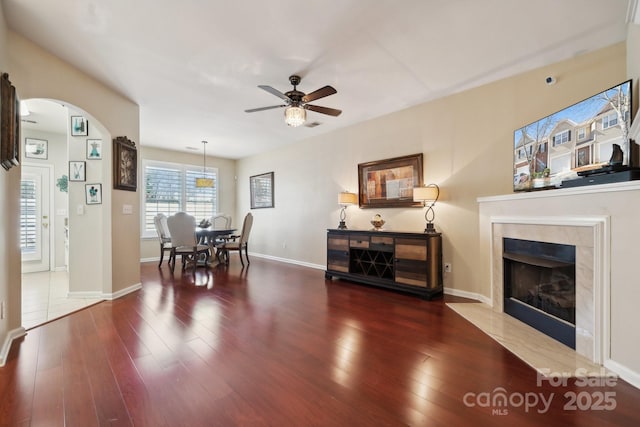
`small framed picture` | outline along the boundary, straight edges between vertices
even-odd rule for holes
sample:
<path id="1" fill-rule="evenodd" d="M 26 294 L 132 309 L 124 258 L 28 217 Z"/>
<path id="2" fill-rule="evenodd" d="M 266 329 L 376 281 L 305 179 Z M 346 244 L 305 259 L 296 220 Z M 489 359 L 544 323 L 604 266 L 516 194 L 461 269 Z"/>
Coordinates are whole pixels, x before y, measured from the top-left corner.
<path id="1" fill-rule="evenodd" d="M 89 160 L 98 160 L 102 159 L 102 140 L 98 139 L 87 139 L 86 148 L 86 158 Z"/>
<path id="2" fill-rule="evenodd" d="M 88 123 L 87 119 L 82 116 L 71 116 L 71 136 L 88 136 Z"/>
<path id="3" fill-rule="evenodd" d="M 251 209 L 266 208 L 274 208 L 274 172 L 269 172 L 258 175 L 250 176 L 250 201 Z"/>
<path id="4" fill-rule="evenodd" d="M 46 140 L 31 138 L 25 138 L 25 157 L 29 158 L 40 159 L 48 159 L 48 141 Z"/>
<path id="5" fill-rule="evenodd" d="M 82 182 L 86 181 L 86 161 L 69 161 L 69 181 L 80 181 Z"/>
<path id="6" fill-rule="evenodd" d="M 97 184 L 85 184 L 86 203 L 87 205 L 100 204 L 102 203 L 102 187 L 99 183 Z"/>

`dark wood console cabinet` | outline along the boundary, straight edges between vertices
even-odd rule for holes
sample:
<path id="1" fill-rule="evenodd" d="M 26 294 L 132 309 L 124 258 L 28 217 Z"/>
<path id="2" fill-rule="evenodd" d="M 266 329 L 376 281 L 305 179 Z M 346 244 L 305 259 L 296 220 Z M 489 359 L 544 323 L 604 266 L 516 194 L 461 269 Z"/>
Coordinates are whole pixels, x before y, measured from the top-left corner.
<path id="1" fill-rule="evenodd" d="M 328 279 L 337 278 L 413 293 L 428 299 L 443 292 L 442 264 L 442 242 L 441 233 L 411 233 L 407 232 L 328 229 L 327 234 L 327 269 L 324 276 Z"/>

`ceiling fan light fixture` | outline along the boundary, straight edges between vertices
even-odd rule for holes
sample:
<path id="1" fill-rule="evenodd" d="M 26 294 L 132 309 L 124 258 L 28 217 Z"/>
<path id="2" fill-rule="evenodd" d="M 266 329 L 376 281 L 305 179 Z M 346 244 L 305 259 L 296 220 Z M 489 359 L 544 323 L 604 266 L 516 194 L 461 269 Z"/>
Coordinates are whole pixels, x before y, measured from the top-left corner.
<path id="1" fill-rule="evenodd" d="M 290 106 L 285 109 L 284 113 L 285 117 L 285 122 L 288 126 L 293 127 L 297 127 L 305 123 L 306 119 L 306 110 L 299 106 Z"/>

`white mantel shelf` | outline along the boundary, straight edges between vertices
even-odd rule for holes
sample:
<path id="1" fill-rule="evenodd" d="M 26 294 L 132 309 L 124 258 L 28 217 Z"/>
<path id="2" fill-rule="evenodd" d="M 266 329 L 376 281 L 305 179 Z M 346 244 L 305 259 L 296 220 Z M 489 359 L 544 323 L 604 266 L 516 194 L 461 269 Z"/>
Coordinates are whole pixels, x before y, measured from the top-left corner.
<path id="1" fill-rule="evenodd" d="M 519 192 L 511 194 L 477 197 L 477 203 L 495 202 L 515 200 L 524 200 L 540 198 L 563 197 L 575 195 L 579 195 L 628 191 L 640 190 L 640 180 L 613 183 L 607 184 L 590 185 L 577 187 L 564 188 L 526 192 Z"/>

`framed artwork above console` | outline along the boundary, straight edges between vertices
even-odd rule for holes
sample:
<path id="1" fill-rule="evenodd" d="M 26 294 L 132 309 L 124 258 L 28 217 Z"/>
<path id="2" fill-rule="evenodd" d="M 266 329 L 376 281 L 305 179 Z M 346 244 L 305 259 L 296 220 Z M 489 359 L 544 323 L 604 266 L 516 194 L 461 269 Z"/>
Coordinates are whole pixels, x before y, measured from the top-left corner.
<path id="1" fill-rule="evenodd" d="M 411 155 L 358 164 L 359 198 L 359 207 L 364 208 L 407 207 L 421 207 L 422 203 L 413 201 L 413 187 L 423 186 L 423 155 L 421 153 Z"/>

